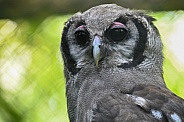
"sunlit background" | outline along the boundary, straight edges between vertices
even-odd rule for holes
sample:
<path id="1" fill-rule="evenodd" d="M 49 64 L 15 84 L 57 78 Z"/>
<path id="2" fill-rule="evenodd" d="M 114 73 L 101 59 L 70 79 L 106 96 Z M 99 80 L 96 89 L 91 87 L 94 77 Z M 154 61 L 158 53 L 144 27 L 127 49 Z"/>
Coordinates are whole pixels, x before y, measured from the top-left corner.
<path id="1" fill-rule="evenodd" d="M 9 18 L 2 14 L 4 17 L 0 19 L 0 122 L 68 122 L 66 107 L 65 88 L 65 81 L 63 73 L 63 63 L 60 51 L 60 42 L 62 30 L 64 23 L 72 14 L 67 15 L 53 14 L 39 18 L 38 16 L 34 18 L 14 16 Z M 164 64 L 164 77 L 169 88 L 171 90 L 179 96 L 184 98 L 184 11 L 175 11 L 159 12 L 158 11 L 150 14 L 158 20 L 155 23 L 161 34 L 164 45 L 164 53 L 165 57 Z"/>

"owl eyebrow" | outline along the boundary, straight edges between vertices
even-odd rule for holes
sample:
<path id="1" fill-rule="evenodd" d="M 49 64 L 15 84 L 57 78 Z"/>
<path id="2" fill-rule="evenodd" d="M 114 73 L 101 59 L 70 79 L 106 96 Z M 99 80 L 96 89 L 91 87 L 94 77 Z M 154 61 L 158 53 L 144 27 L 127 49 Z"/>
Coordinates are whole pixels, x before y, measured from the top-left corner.
<path id="1" fill-rule="evenodd" d="M 126 24 L 127 20 L 125 17 L 121 16 L 120 17 L 114 20 L 114 22 L 119 22 L 125 24 Z"/>
<path id="2" fill-rule="evenodd" d="M 76 28 L 78 28 L 78 27 L 86 25 L 85 21 L 83 20 L 79 21 L 76 25 Z"/>

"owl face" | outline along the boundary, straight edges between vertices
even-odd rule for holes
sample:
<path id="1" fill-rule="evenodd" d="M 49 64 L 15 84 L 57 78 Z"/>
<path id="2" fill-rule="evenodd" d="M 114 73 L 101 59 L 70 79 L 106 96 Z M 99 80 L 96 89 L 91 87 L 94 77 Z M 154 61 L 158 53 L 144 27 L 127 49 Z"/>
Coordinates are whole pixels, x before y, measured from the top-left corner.
<path id="1" fill-rule="evenodd" d="M 160 66 L 162 63 L 162 45 L 156 27 L 152 24 L 153 18 L 149 16 L 143 14 L 143 13 L 123 8 L 119 6 L 112 4 L 107 4 L 94 7 L 88 10 L 83 13 L 77 13 L 70 18 L 66 24 L 63 33 L 62 38 L 61 49 L 63 53 L 64 62 L 68 70 L 72 73 L 76 73 L 82 68 L 94 67 L 101 68 L 111 67 L 126 68 L 140 68 L 144 66 L 149 67 L 147 66 L 157 65 L 157 59 Z"/>

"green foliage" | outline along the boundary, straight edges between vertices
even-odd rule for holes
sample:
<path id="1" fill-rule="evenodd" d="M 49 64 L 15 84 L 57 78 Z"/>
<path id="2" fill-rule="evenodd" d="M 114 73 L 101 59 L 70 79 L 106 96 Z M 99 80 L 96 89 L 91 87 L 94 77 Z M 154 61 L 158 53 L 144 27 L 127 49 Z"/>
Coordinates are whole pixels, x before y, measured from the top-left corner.
<path id="1" fill-rule="evenodd" d="M 65 79 L 63 73 L 62 58 L 60 52 L 60 45 L 61 33 L 64 23 L 69 16 L 51 16 L 42 21 L 35 19 L 30 20 L 23 19 L 19 19 L 15 22 L 10 20 L 0 20 L 0 91 L 0 122 L 48 122 L 67 122 L 68 120 L 66 108 L 65 87 Z M 181 57 L 182 57 L 184 53 L 179 50 L 182 44 L 181 45 L 182 34 L 178 36 L 179 27 L 182 26 L 180 22 L 184 20 L 184 12 L 160 12 L 151 14 L 159 21 L 155 22 L 155 23 L 160 31 L 165 47 L 164 48 L 165 59 L 164 66 L 164 77 L 169 88 L 178 95 L 184 98 L 184 61 L 176 56 L 178 49 Z M 178 44 L 178 48 L 174 48 L 172 46 L 174 42 L 174 47 Z M 172 40 L 174 36 L 176 40 Z M 176 53 L 172 52 L 176 51 Z"/>
<path id="2" fill-rule="evenodd" d="M 164 58 L 165 56 L 163 71 L 164 69 L 164 77 L 166 84 L 171 91 L 172 91 L 179 96 L 183 98 L 184 98 L 184 39 L 184 22 L 183 24 L 184 18 L 184 12 L 182 11 L 174 11 L 170 12 L 163 12 L 153 13 L 152 16 L 154 16 L 157 20 L 155 23 L 157 27 L 160 32 L 161 36 L 164 46 Z"/>
<path id="3" fill-rule="evenodd" d="M 61 31 L 66 20 L 69 16 L 56 17 L 58 16 L 52 16 L 54 17 L 49 17 L 39 24 L 33 22 L 29 20 L 18 20 L 17 23 L 10 20 L 1 20 L 0 23 L 1 26 L 0 31 L 0 43 L 1 51 L 0 55 L 1 65 L 1 73 L 0 82 L 1 86 L 0 107 L 0 121 L 13 122 L 20 122 L 18 121 L 27 122 L 38 122 L 42 121 L 47 122 L 57 122 L 62 121 L 66 122 L 68 121 L 66 109 L 65 88 L 65 79 L 63 73 L 62 58 L 60 52 L 60 45 Z"/>

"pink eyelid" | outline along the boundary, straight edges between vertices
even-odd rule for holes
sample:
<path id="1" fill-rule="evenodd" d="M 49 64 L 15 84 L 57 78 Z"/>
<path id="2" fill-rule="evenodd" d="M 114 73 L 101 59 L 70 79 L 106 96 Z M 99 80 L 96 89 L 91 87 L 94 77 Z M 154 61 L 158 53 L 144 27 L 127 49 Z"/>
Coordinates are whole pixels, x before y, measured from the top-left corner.
<path id="1" fill-rule="evenodd" d="M 122 26 L 127 27 L 125 25 L 119 22 L 113 22 L 112 26 Z"/>
<path id="2" fill-rule="evenodd" d="M 77 28 L 79 29 L 83 29 L 87 28 L 83 25 L 82 25 Z"/>
<path id="3" fill-rule="evenodd" d="M 127 27 L 125 25 L 119 22 L 113 22 L 112 26 L 120 26 Z M 87 27 L 84 25 L 82 25 L 77 28 L 79 29 L 85 29 Z"/>

